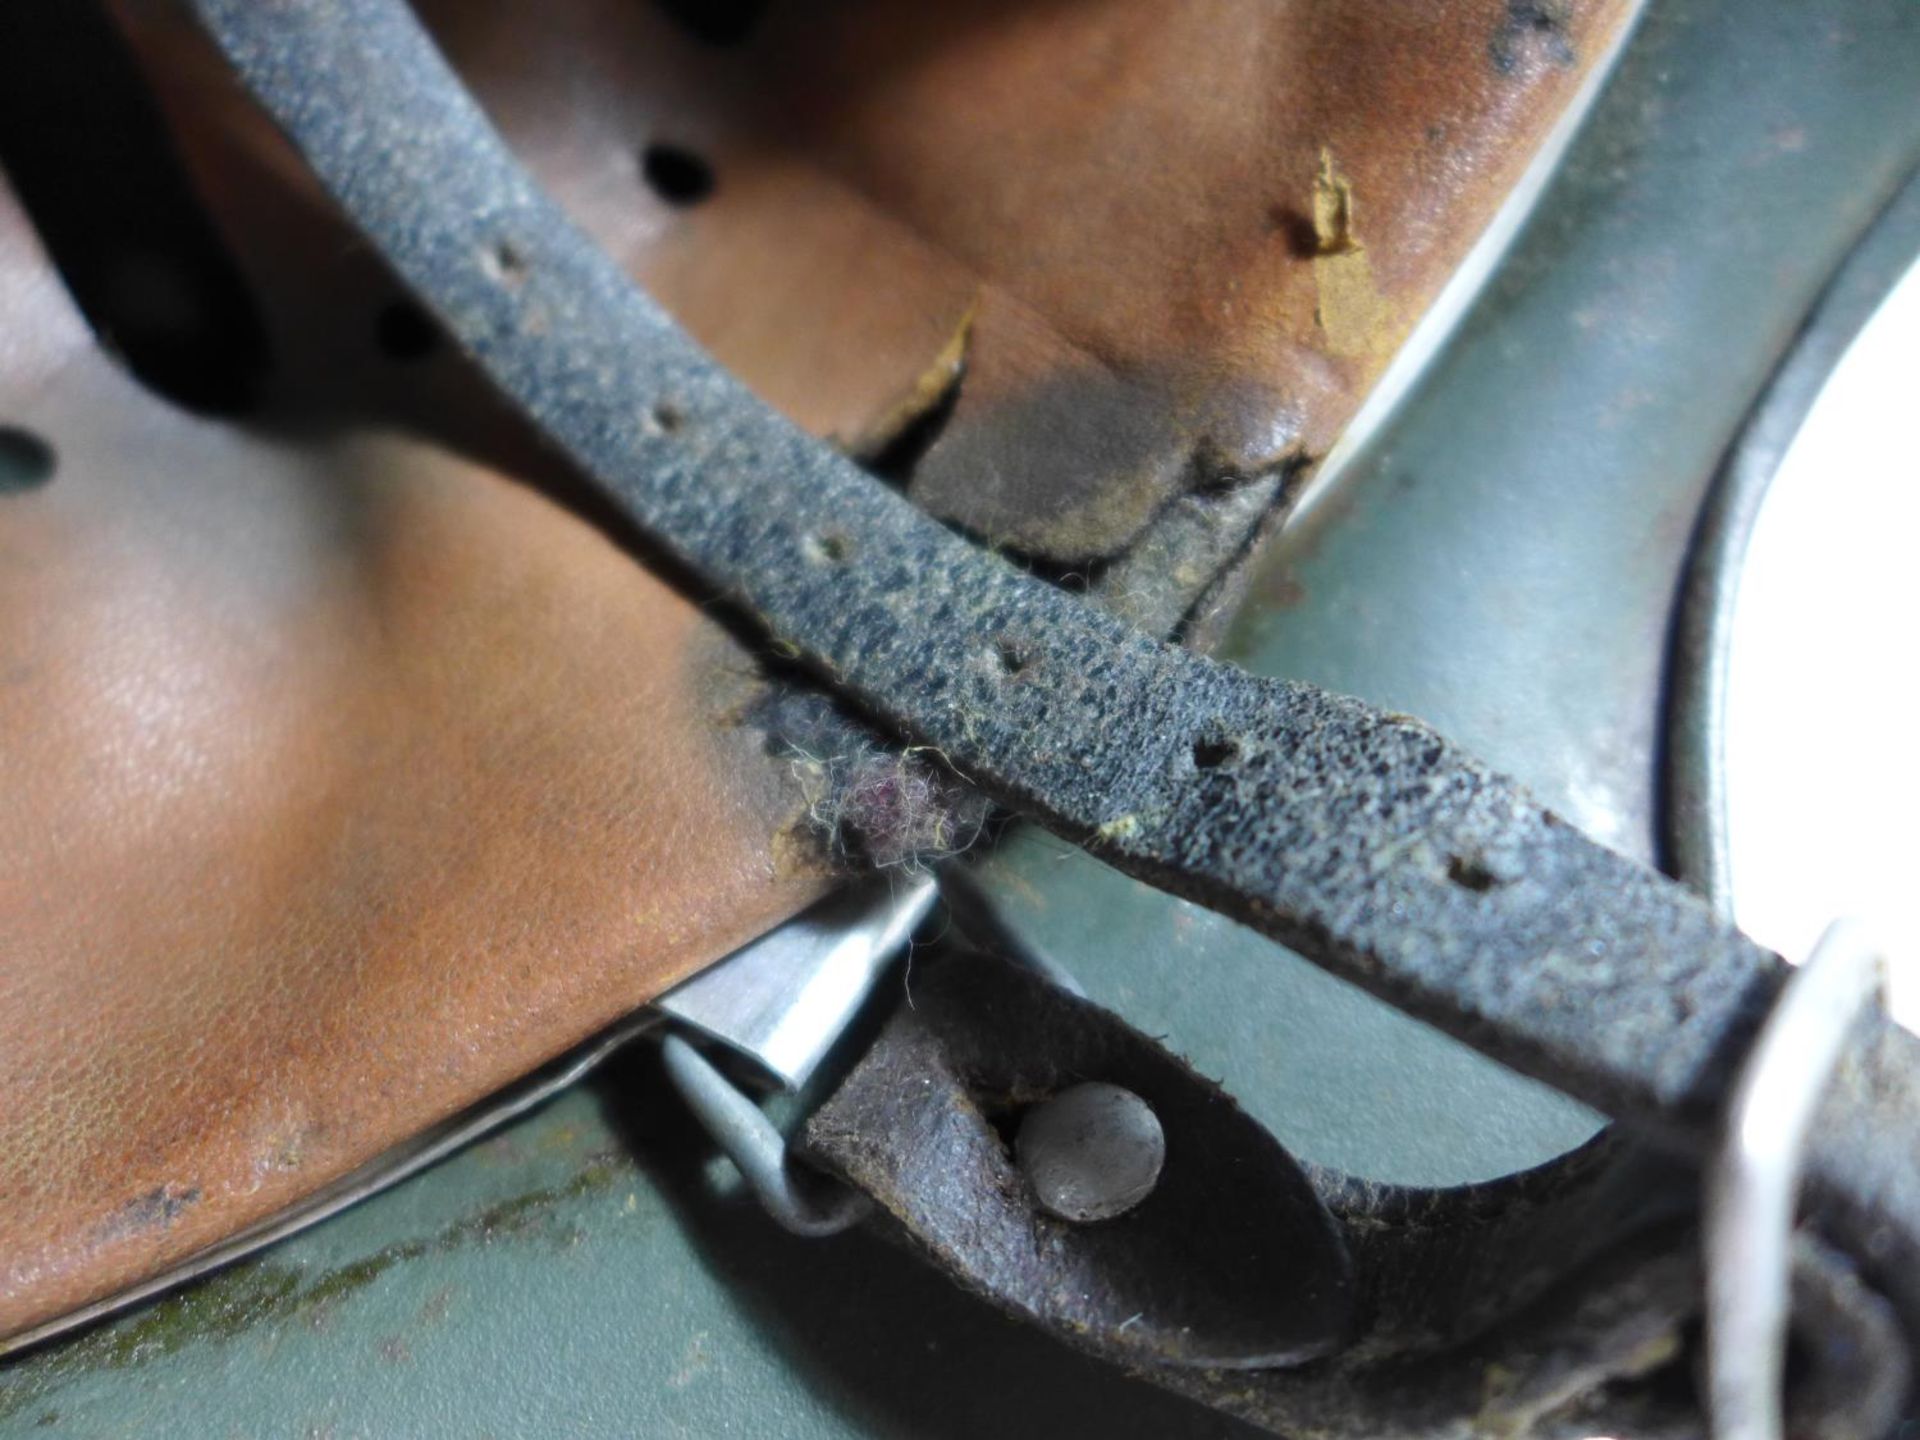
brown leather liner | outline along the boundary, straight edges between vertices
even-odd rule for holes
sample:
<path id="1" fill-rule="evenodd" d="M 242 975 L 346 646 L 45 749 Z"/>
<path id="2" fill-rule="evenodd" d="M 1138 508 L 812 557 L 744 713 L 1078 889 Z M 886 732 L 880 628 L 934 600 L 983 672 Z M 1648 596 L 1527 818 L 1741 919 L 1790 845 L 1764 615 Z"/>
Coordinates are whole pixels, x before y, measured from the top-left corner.
<path id="1" fill-rule="evenodd" d="M 246 427 L 185 416 L 136 386 L 95 346 L 10 200 L 0 202 L 0 422 L 42 435 L 59 457 L 51 481 L 0 499 L 0 1337 L 115 1292 L 276 1211 L 556 1054 L 799 907 L 822 883 L 783 841 L 796 796 L 741 715 L 752 665 L 725 635 L 597 529 L 518 479 L 567 495 L 570 480 L 445 350 L 411 365 L 380 358 L 371 341 L 393 285 L 318 199 L 297 164 L 169 9 L 119 4 L 203 194 L 258 295 L 274 345 L 264 412 Z M 1626 0 L 1459 0 L 1446 6 L 1065 0 L 960 5 L 776 2 L 741 45 L 716 50 L 642 0 L 553 0 L 526 7 L 433 0 L 421 7 L 514 142 L 577 215 L 730 366 L 815 432 L 870 454 L 949 404 L 909 482 L 923 502 L 985 536 L 1063 562 L 1115 554 L 1178 492 L 1321 453 L 1475 236 L 1626 11 Z M 649 146 L 712 167 L 706 197 L 649 188 Z"/>
<path id="2" fill-rule="evenodd" d="M 54 447 L 59 468 L 39 487 L 0 495 L 0 1206 L 0 1336 L 141 1279 L 265 1215 L 497 1088 L 764 929 L 817 891 L 817 878 L 779 873 L 770 839 L 791 802 L 754 737 L 720 723 L 734 701 L 725 641 L 693 607 L 556 504 L 436 445 L 376 428 L 346 427 L 295 442 L 186 416 L 154 403 L 95 348 L 8 202 L 0 213 L 1 423 L 25 427 Z"/>
<path id="3" fill-rule="evenodd" d="M 420 6 L 443 45 L 546 182 L 721 360 L 808 428 L 856 449 L 874 449 L 898 424 L 902 401 L 962 337 L 966 368 L 950 416 L 911 477 L 915 498 L 984 538 L 1062 563 L 1113 555 L 1179 490 L 1321 456 L 1481 230 L 1630 9 L 1629 0 L 1471 0 L 1384 4 L 1342 0 L 986 0 L 944 5 L 885 0 L 775 0 L 735 46 L 704 44 L 657 4 L 620 0 L 548 0 L 536 26 L 497 6 L 433 0 Z M 711 193 L 679 204 L 649 189 L 642 157 L 655 144 L 709 165 Z"/>
<path id="4" fill-rule="evenodd" d="M 649 0 L 543 0 L 536 16 L 509 4 L 421 0 L 416 8 L 517 150 L 574 214 L 723 362 L 803 426 L 856 452 L 874 453 L 940 399 L 951 403 L 910 476 L 916 499 L 987 540 L 1063 564 L 1114 556 L 1179 492 L 1317 460 L 1332 443 L 1630 14 L 1633 0 L 1452 0 L 1431 4 L 1308 0 L 970 0 L 772 0 L 736 44 L 712 45 Z M 132 11 L 177 112 L 212 127 L 245 112 L 210 53 L 139 5 Z M 664 154 L 704 183 L 663 185 L 648 157 Z"/>

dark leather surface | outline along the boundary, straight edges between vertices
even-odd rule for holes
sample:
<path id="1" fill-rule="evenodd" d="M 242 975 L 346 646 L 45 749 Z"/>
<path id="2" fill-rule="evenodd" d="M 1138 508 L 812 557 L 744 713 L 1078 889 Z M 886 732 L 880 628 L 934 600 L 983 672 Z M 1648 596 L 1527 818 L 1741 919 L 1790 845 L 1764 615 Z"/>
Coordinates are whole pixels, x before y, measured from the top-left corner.
<path id="1" fill-rule="evenodd" d="M 1295 1367 L 1341 1351 L 1354 1340 L 1362 1307 L 1347 1244 L 1300 1164 L 1218 1087 L 1116 1016 L 1008 960 L 956 946 L 916 959 L 913 998 L 806 1125 L 806 1149 L 877 1202 L 908 1242 L 959 1282 L 1020 1317 L 1128 1368 L 1263 1369 Z M 1041 1209 L 1010 1141 L 1042 1102 L 1083 1080 L 1120 1086 L 1146 1104 L 1165 1136 L 1166 1156 L 1150 1192 L 1125 1214 L 1078 1224 Z"/>

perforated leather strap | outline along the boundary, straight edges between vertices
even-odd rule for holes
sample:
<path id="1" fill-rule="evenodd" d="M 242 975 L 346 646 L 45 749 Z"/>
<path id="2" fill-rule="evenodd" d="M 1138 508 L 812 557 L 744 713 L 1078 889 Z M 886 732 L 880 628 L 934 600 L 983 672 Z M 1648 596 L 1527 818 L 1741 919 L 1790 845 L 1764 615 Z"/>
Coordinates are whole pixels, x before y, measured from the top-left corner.
<path id="1" fill-rule="evenodd" d="M 938 749 L 969 781 L 1134 875 L 1242 920 L 1486 1052 L 1690 1153 L 1706 1145 L 1725 1087 L 1783 979 L 1783 963 L 1722 924 L 1680 887 L 1592 842 L 1421 724 L 1301 684 L 1261 679 L 1148 639 L 955 535 L 745 393 L 564 217 L 514 161 L 399 0 L 192 0 L 241 74 L 359 226 L 486 371 L 665 550 L 894 732 Z M 1920 1044 L 1878 1019 L 1855 1047 L 1817 1130 L 1807 1181 L 1821 1230 L 1920 1328 Z"/>

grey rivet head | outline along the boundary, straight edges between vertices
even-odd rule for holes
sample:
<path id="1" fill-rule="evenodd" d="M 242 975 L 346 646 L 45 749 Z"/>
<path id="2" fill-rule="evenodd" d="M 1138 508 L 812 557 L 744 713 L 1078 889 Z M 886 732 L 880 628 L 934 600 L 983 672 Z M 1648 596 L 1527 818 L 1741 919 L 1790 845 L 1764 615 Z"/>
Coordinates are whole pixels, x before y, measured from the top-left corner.
<path id="1" fill-rule="evenodd" d="M 1153 1192 L 1165 1158 L 1165 1138 L 1159 1121 L 1144 1099 L 1119 1086 L 1089 1081 L 1067 1088 L 1032 1108 L 1022 1120 L 1015 1141 L 1016 1157 L 1042 1208 L 1060 1218 L 1079 1223 L 1107 1220 L 1127 1213 Z"/>

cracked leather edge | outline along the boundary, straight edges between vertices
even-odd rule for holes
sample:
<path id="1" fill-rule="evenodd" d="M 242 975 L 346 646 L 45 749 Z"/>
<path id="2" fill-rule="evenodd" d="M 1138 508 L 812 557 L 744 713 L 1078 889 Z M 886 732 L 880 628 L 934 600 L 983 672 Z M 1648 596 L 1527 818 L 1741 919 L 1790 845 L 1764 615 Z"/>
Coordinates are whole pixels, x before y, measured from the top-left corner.
<path id="1" fill-rule="evenodd" d="M 336 199 L 494 381 L 648 533 L 846 692 L 999 799 L 1136 876 L 1237 918 L 1502 1061 L 1695 1153 L 1711 1141 L 1718 1104 L 1787 970 L 1674 884 L 1595 844 L 1421 724 L 1298 683 L 1260 679 L 1149 640 L 967 543 L 764 407 L 709 359 L 543 195 L 509 154 L 406 9 L 390 0 L 191 0 L 194 9 Z M 1836 1080 L 1808 1158 L 1808 1188 L 1825 1230 L 1897 1304 L 1911 1333 L 1920 1319 L 1920 1149 L 1886 1142 L 1920 1115 L 1920 1045 L 1876 1016 Z"/>

